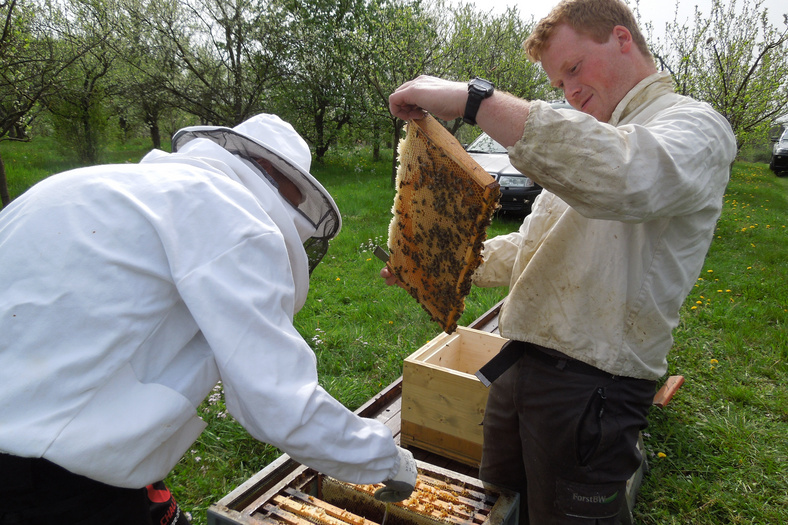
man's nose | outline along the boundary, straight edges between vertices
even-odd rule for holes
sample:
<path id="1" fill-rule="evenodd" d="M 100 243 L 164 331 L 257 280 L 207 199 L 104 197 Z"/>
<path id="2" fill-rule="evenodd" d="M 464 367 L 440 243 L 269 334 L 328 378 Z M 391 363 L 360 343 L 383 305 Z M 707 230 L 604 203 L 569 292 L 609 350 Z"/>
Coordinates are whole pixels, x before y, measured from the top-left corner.
<path id="1" fill-rule="evenodd" d="M 573 107 L 577 108 L 581 101 L 582 87 L 578 84 L 573 83 L 567 84 L 565 83 L 563 87 L 564 94 L 566 99 Z"/>

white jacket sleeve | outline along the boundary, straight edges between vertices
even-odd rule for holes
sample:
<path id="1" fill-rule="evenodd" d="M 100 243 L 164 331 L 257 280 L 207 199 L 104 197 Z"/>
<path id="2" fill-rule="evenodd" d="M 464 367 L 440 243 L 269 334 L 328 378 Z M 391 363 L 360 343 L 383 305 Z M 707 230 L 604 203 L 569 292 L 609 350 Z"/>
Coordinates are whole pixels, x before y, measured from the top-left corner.
<path id="1" fill-rule="evenodd" d="M 699 211 L 718 192 L 718 171 L 708 167 L 718 164 L 724 165 L 735 155 L 736 147 L 728 122 L 706 104 L 668 94 L 647 109 L 655 115 L 642 120 L 642 124 L 620 124 L 616 126 L 599 122 L 592 117 L 575 111 L 557 111 L 542 103 L 534 103 L 525 128 L 523 139 L 510 149 L 513 165 L 564 200 L 574 209 L 588 218 L 640 222 L 656 218 L 686 215 Z"/>
<path id="2" fill-rule="evenodd" d="M 394 475 L 398 466 L 396 449 L 390 430 L 378 421 L 358 417 L 319 387 L 314 353 L 293 326 L 293 283 L 283 239 L 276 231 L 248 237 L 229 250 L 184 276 L 175 284 L 214 352 L 224 386 L 228 410 L 255 438 L 277 446 L 298 461 L 325 473 L 350 482 L 365 483 L 379 482 Z"/>

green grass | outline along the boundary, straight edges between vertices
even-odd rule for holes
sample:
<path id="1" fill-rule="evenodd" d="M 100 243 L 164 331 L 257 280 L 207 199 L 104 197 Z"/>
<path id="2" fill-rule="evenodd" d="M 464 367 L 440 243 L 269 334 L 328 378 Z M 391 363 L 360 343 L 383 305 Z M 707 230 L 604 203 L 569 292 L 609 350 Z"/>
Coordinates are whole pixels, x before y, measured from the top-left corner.
<path id="1" fill-rule="evenodd" d="M 669 406 L 652 410 L 644 443 L 650 468 L 641 488 L 634 515 L 637 524 L 669 524 L 788 523 L 788 393 L 788 329 L 788 179 L 774 177 L 765 164 L 736 163 L 716 236 L 696 288 L 686 301 L 669 360 L 669 374 L 682 374 L 687 380 Z M 312 276 L 309 300 L 296 318 L 296 326 L 316 352 L 322 386 L 353 410 L 401 375 L 403 359 L 441 331 L 402 289 L 385 286 L 377 274 L 383 264 L 372 255 L 372 246 L 385 244 L 394 192 L 390 185 L 390 157 L 372 164 L 366 151 L 358 150 L 328 157 L 324 165 L 313 166 L 313 173 L 332 192 L 343 214 L 343 229 Z M 280 453 L 273 447 L 256 442 L 226 413 L 220 387 L 199 409 L 209 426 L 167 479 L 183 508 L 193 514 L 195 524 L 204 524 L 208 507 L 260 470 Z M 460 324 L 465 326 L 505 296 L 506 289 L 473 289 Z M 23 178 L 19 153 L 32 145 L 0 145 L 11 178 Z M 490 236 L 516 230 L 520 220 L 497 216 L 488 232 Z M 39 174 L 60 170 L 56 159 L 40 160 Z M 134 162 L 134 155 L 126 151 L 121 157 Z"/>
<path id="2" fill-rule="evenodd" d="M 5 165 L 9 194 L 12 199 L 16 197 L 36 182 L 52 174 L 74 168 L 79 167 L 77 160 L 65 160 L 59 145 L 51 137 L 40 137 L 30 142 L 18 142 L 4 141 L 0 142 L 0 154 Z M 134 138 L 122 144 L 117 144 L 103 155 L 106 163 L 123 163 L 136 162 L 151 149 L 149 140 L 142 138 Z"/>

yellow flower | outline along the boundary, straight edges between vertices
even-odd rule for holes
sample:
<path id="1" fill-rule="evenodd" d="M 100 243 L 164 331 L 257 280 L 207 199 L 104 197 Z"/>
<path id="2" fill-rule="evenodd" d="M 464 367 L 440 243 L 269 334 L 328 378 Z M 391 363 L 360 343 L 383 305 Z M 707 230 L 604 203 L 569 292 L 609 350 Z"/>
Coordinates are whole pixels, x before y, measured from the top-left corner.
<path id="1" fill-rule="evenodd" d="M 691 310 L 695 310 L 699 307 L 696 306 L 693 306 L 692 305 Z"/>
<path id="2" fill-rule="evenodd" d="M 711 364 L 717 364 L 719 363 L 717 359 L 713 358 L 710 361 Z"/>
<path id="3" fill-rule="evenodd" d="M 336 281 L 340 281 L 341 279 L 342 278 L 338 277 L 337 276 Z"/>
<path id="4" fill-rule="evenodd" d="M 661 452 L 660 452 L 656 455 L 660 458 L 665 458 L 668 456 L 665 453 Z"/>

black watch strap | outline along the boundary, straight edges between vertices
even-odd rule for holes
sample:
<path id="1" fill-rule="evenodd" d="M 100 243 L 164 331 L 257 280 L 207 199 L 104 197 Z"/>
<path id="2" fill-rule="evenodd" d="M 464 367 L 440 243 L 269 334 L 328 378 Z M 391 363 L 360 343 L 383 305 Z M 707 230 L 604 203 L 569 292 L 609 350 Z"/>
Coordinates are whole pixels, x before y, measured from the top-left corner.
<path id="1" fill-rule="evenodd" d="M 469 82 L 468 87 L 468 95 L 463 120 L 465 122 L 472 125 L 476 125 L 476 117 L 482 101 L 492 95 L 494 91 L 494 85 L 490 82 L 482 78 L 476 77 Z"/>

